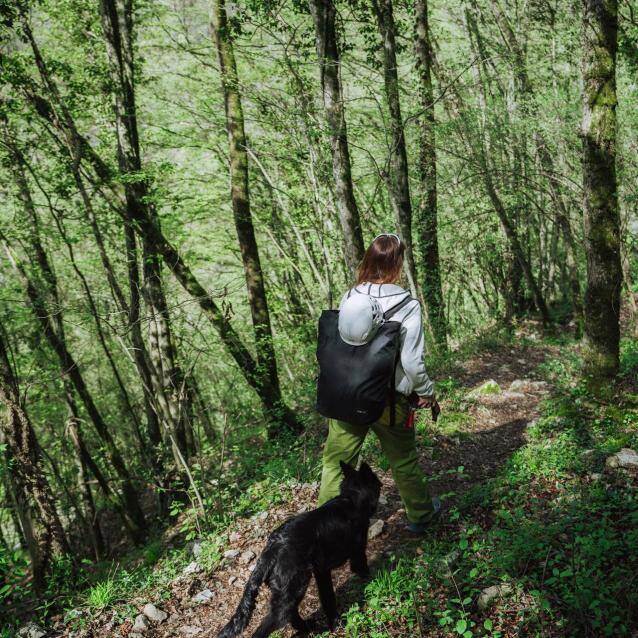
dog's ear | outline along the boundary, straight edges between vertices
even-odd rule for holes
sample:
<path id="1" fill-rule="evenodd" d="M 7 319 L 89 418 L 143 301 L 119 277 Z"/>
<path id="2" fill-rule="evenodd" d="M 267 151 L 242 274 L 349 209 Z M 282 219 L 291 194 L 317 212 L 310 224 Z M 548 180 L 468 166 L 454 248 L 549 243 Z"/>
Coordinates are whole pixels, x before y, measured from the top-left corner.
<path id="1" fill-rule="evenodd" d="M 340 466 L 343 474 L 345 478 L 348 478 L 353 476 L 356 474 L 356 470 L 350 465 L 344 462 L 345 461 L 340 461 Z"/>

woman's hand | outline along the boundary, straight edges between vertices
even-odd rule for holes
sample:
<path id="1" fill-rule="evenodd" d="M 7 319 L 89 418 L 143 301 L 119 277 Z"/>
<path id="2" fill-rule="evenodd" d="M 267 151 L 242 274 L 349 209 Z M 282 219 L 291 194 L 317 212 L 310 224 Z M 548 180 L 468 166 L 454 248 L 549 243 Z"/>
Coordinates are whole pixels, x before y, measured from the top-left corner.
<path id="1" fill-rule="evenodd" d="M 416 404 L 417 409 L 427 408 L 431 407 L 437 403 L 436 399 L 434 395 L 430 396 L 419 396 L 417 402 L 417 406 Z"/>

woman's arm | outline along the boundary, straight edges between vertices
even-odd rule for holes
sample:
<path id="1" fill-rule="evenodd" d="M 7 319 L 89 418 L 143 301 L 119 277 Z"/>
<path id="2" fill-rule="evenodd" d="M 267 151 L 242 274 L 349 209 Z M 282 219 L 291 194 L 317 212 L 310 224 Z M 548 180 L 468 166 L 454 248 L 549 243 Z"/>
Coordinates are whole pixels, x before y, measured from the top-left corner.
<path id="1" fill-rule="evenodd" d="M 419 302 L 415 300 L 414 304 L 410 304 L 408 312 L 402 322 L 401 333 L 401 364 L 406 375 L 412 383 L 414 392 L 421 397 L 434 397 L 434 384 L 429 377 L 425 367 L 424 356 L 424 339 L 421 310 Z"/>

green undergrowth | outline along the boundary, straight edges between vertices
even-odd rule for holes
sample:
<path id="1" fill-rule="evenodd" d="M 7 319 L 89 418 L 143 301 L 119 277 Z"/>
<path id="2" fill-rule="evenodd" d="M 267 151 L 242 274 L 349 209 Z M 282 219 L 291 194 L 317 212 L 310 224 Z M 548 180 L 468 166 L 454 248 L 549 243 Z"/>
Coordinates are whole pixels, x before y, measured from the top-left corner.
<path id="1" fill-rule="evenodd" d="M 634 585 L 638 566 L 638 498 L 635 478 L 620 471 L 605 471 L 605 459 L 623 447 L 638 448 L 638 406 L 631 392 L 618 392 L 614 398 L 601 403 L 588 394 L 585 382 L 578 382 L 580 362 L 573 347 L 562 342 L 560 355 L 541 366 L 539 371 L 555 387 L 552 396 L 543 403 L 541 417 L 528 426 L 527 443 L 512 454 L 496 478 L 473 486 L 467 493 L 456 495 L 445 523 L 399 556 L 390 556 L 377 570 L 373 579 L 363 587 L 362 598 L 345 613 L 346 635 L 352 638 L 414 635 L 473 636 L 575 636 L 630 636 L 638 623 L 638 591 Z M 625 340 L 622 351 L 622 376 L 634 379 L 638 368 L 638 343 Z M 481 611 L 477 604 L 482 590 L 499 585 L 503 594 Z"/>

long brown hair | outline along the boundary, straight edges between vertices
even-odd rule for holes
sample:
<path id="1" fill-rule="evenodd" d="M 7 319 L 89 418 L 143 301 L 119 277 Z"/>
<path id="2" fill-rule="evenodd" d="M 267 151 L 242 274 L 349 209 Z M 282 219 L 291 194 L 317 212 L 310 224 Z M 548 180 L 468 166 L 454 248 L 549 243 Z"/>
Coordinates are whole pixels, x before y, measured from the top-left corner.
<path id="1" fill-rule="evenodd" d="M 405 249 L 405 245 L 396 235 L 382 234 L 375 238 L 366 251 L 358 270 L 357 285 L 366 282 L 379 284 L 392 283 L 399 278 L 402 268 Z"/>

